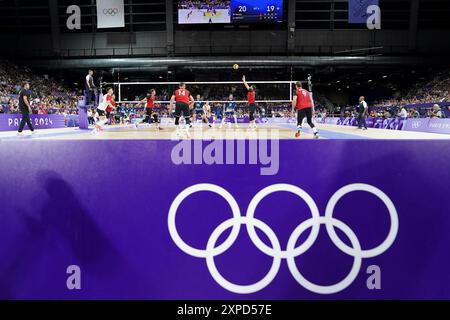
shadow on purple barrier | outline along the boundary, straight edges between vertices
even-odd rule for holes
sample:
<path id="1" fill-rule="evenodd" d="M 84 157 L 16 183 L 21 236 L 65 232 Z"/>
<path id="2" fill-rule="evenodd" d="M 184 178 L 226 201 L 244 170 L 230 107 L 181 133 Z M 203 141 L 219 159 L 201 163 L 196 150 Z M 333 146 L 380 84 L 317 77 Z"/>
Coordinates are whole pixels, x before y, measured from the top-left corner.
<path id="1" fill-rule="evenodd" d="M 50 171 L 42 171 L 37 174 L 38 181 L 42 181 L 42 194 L 37 195 L 44 199 L 42 206 L 36 209 L 36 215 L 21 209 L 17 209 L 18 216 L 22 217 L 27 237 L 14 247 L 14 256 L 9 256 L 7 261 L 2 262 L 7 265 L 0 274 L 0 299 L 14 299 L 14 290 L 22 277 L 35 267 L 35 263 L 45 254 L 45 250 L 50 250 L 55 243 L 64 244 L 70 249 L 69 255 L 73 257 L 73 262 L 81 266 L 83 270 L 93 274 L 113 274 L 120 265 L 122 260 L 119 253 L 106 237 L 100 228 L 96 225 L 70 185 L 57 173 Z M 48 263 L 53 263 L 49 259 Z"/>
<path id="2" fill-rule="evenodd" d="M 100 228 L 96 225 L 70 185 L 56 173 L 49 171 L 44 171 L 37 174 L 39 181 L 43 181 L 43 187 L 46 191 L 48 198 L 40 210 L 41 222 L 45 229 L 44 231 L 54 233 L 59 238 L 68 244 L 76 258 L 85 268 L 89 268 L 91 272 L 104 272 L 104 265 L 100 265 L 103 260 L 107 260 L 113 262 L 119 258 L 116 250 L 105 236 Z M 117 264 L 111 262 L 110 267 L 114 268 Z"/>

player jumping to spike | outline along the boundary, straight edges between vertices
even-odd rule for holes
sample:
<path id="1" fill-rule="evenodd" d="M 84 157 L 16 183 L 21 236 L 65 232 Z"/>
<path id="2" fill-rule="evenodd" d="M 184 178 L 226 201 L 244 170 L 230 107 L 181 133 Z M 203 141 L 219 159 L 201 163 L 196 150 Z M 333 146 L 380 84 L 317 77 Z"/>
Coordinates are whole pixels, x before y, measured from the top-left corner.
<path id="1" fill-rule="evenodd" d="M 292 103 L 292 112 L 294 115 L 294 109 L 297 109 L 297 131 L 295 135 L 296 139 L 300 137 L 302 130 L 302 123 L 305 117 L 307 118 L 307 122 L 312 129 L 314 134 L 314 138 L 319 138 L 319 134 L 315 126 L 312 121 L 313 113 L 313 105 L 312 98 L 310 92 L 302 88 L 302 84 L 299 80 L 296 84 L 296 95 L 294 95 Z"/>
<path id="2" fill-rule="evenodd" d="M 256 95 L 255 90 L 256 92 L 256 87 L 252 85 L 250 87 L 246 81 L 246 78 L 244 74 L 242 81 L 243 80 L 245 86 L 248 92 L 247 94 L 249 110 L 249 114 L 250 122 L 249 129 L 255 129 L 257 128 L 254 115 L 257 108 L 255 99 Z"/>

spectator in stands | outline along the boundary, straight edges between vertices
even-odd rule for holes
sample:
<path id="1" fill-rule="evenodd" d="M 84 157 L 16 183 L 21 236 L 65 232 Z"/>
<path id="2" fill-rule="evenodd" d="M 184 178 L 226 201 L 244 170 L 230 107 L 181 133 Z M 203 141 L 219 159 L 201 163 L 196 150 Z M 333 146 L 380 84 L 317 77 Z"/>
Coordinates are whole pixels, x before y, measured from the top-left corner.
<path id="1" fill-rule="evenodd" d="M 5 113 L 3 109 L 3 107 L 4 106 L 0 105 L 0 114 L 4 114 Z"/>
<path id="2" fill-rule="evenodd" d="M 443 113 L 439 105 L 435 104 L 432 109 L 430 115 L 431 118 L 444 118 Z"/>
<path id="3" fill-rule="evenodd" d="M 410 117 L 413 118 L 419 118 L 420 116 L 419 112 L 414 108 L 413 107 L 410 111 Z"/>
<path id="4" fill-rule="evenodd" d="M 401 109 L 400 113 L 399 114 L 399 118 L 400 116 L 401 120 L 406 120 L 408 117 L 408 113 L 405 107 L 403 106 Z"/>

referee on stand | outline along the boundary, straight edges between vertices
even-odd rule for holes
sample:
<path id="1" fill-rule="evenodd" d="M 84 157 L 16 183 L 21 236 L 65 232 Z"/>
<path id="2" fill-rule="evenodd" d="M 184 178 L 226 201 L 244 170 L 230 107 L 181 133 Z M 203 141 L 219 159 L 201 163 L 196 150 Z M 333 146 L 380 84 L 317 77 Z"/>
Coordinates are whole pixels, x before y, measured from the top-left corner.
<path id="1" fill-rule="evenodd" d="M 27 82 L 25 82 L 21 91 L 20 90 L 19 99 L 19 108 L 21 112 L 22 116 L 22 119 L 19 128 L 18 134 L 19 136 L 23 135 L 23 131 L 25 124 L 27 124 L 33 135 L 35 132 L 31 122 L 30 115 L 32 112 L 30 101 L 30 84 Z"/>

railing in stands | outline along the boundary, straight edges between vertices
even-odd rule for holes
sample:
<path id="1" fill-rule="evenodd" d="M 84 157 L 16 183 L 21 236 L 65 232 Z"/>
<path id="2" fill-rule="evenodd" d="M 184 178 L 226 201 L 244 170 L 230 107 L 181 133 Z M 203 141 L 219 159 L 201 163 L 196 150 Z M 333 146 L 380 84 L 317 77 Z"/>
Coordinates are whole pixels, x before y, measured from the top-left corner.
<path id="1" fill-rule="evenodd" d="M 36 48 L 21 51 L 7 46 L 0 47 L 0 54 L 5 56 L 36 57 L 66 57 L 70 58 L 83 57 L 113 57 L 136 56 L 167 56 L 168 52 L 167 47 L 122 47 L 98 48 L 62 49 L 57 53 L 49 49 Z M 251 46 L 250 45 L 244 46 L 231 45 L 215 46 L 206 45 L 202 46 L 196 45 L 194 46 L 176 46 L 174 56 L 181 56 L 203 55 L 203 56 L 223 54 L 227 55 L 240 54 L 258 55 L 277 54 L 283 55 L 288 54 L 286 46 L 265 45 Z M 295 46 L 295 54 L 333 55 L 342 56 L 343 51 L 353 52 L 367 47 L 361 46 L 344 46 L 319 45 L 315 46 Z M 408 53 L 408 46 L 395 45 L 393 46 L 385 46 L 367 54 L 385 54 Z M 357 56 L 357 53 L 350 54 Z"/>

